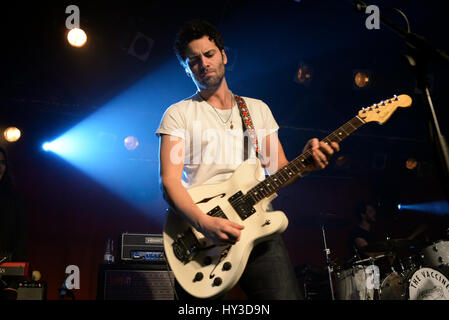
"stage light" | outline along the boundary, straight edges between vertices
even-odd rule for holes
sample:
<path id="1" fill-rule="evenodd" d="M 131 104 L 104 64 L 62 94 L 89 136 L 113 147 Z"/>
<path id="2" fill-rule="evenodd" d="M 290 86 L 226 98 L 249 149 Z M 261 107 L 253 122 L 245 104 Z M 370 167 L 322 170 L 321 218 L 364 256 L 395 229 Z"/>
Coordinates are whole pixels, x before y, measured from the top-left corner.
<path id="1" fill-rule="evenodd" d="M 139 145 L 139 142 L 136 137 L 132 136 L 129 136 L 124 139 L 124 144 L 126 148 L 127 149 L 131 151 L 131 150 L 135 150 Z"/>
<path id="2" fill-rule="evenodd" d="M 357 70 L 353 70 L 353 87 L 356 89 L 365 89 L 369 87 L 372 87 L 373 83 L 373 73 L 371 70 L 367 69 L 355 69 Z"/>
<path id="3" fill-rule="evenodd" d="M 414 170 L 418 165 L 418 161 L 414 158 L 410 158 L 406 160 L 406 164 L 405 164 L 407 169 L 412 170 Z"/>
<path id="4" fill-rule="evenodd" d="M 305 65 L 301 65 L 297 72 L 297 81 L 301 84 L 308 84 L 311 82 L 312 78 L 312 73 L 313 71 L 311 66 L 307 65 L 303 64 Z"/>
<path id="5" fill-rule="evenodd" d="M 313 70 L 312 66 L 304 62 L 300 62 L 296 71 L 294 75 L 293 81 L 301 85 L 305 86 L 309 86 L 312 80 L 313 76 Z"/>
<path id="6" fill-rule="evenodd" d="M 82 47 L 87 41 L 87 36 L 85 32 L 81 29 L 77 28 L 74 28 L 70 30 L 67 36 L 67 37 L 69 44 L 75 47 Z"/>
<path id="7" fill-rule="evenodd" d="M 402 211 L 410 211 L 421 212 L 440 215 L 444 215 L 449 214 L 449 203 L 446 201 L 435 201 L 433 202 L 429 202 L 410 204 L 403 204 L 405 203 L 398 204 L 398 209 Z"/>
<path id="8" fill-rule="evenodd" d="M 358 72 L 355 74 L 354 81 L 356 86 L 360 88 L 363 88 L 368 86 L 370 81 L 370 77 L 367 73 L 363 72 Z"/>
<path id="9" fill-rule="evenodd" d="M 8 127 L 4 132 L 4 137 L 6 141 L 11 142 L 15 142 L 19 140 L 21 136 L 21 132 L 18 128 L 14 127 Z"/>
<path id="10" fill-rule="evenodd" d="M 46 143 L 43 143 L 42 147 L 44 151 L 50 151 L 51 149 L 51 144 L 48 142 L 44 142 Z"/>

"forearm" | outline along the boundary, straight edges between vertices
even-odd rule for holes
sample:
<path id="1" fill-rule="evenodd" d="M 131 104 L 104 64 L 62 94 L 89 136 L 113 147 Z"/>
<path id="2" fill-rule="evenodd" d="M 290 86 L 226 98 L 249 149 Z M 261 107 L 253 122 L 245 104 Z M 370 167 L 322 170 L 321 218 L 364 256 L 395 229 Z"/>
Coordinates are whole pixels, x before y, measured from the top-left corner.
<path id="1" fill-rule="evenodd" d="M 200 221 L 204 214 L 200 209 L 193 201 L 187 191 L 178 179 L 170 178 L 162 178 L 163 191 L 168 199 L 166 199 L 169 204 L 174 207 L 177 212 L 183 215 L 192 226 L 197 230 L 200 225 Z"/>

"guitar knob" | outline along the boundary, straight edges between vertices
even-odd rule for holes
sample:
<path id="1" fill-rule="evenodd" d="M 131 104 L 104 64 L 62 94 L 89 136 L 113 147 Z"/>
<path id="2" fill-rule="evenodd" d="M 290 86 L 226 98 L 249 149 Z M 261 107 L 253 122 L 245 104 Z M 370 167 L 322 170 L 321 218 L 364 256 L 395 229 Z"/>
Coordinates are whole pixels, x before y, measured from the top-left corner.
<path id="1" fill-rule="evenodd" d="M 220 286 L 222 283 L 222 279 L 219 277 L 218 277 L 214 279 L 213 284 L 216 286 Z"/>
<path id="2" fill-rule="evenodd" d="M 200 281 L 202 280 L 204 276 L 203 277 L 203 273 L 199 272 L 197 273 L 196 274 L 193 281 L 195 282 Z"/>
<path id="3" fill-rule="evenodd" d="M 224 271 L 228 271 L 232 268 L 232 264 L 229 262 L 225 262 L 223 265 L 223 269 Z"/>

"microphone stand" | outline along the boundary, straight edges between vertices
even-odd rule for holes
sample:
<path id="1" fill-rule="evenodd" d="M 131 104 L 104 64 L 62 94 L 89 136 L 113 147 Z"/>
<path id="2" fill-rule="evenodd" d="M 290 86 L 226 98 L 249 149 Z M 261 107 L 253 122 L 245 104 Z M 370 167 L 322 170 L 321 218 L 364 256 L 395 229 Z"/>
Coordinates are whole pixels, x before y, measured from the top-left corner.
<path id="1" fill-rule="evenodd" d="M 422 97 L 427 108 L 427 116 L 429 123 L 429 127 L 430 139 L 435 157 L 435 161 L 442 187 L 447 199 L 449 200 L 449 153 L 448 146 L 444 137 L 441 132 L 430 93 L 428 79 L 426 71 L 427 64 L 431 61 L 449 66 L 449 55 L 442 50 L 437 48 L 423 37 L 408 30 L 406 31 L 396 25 L 387 19 L 381 14 L 379 19 L 399 36 L 404 39 L 405 43 L 409 50 L 409 54 L 404 55 L 417 80 L 417 85 L 421 92 Z M 356 0 L 352 0 L 356 7 L 357 11 L 364 14 L 367 6 L 363 1 Z"/>
<path id="2" fill-rule="evenodd" d="M 322 231 L 324 244 L 327 269 L 328 269 L 329 279 L 330 288 L 332 300 L 335 300 L 334 295 L 333 285 L 332 280 L 332 273 L 333 271 L 331 265 L 330 258 L 329 260 L 330 249 L 327 248 L 327 244 L 326 239 L 324 225 L 322 225 Z"/>

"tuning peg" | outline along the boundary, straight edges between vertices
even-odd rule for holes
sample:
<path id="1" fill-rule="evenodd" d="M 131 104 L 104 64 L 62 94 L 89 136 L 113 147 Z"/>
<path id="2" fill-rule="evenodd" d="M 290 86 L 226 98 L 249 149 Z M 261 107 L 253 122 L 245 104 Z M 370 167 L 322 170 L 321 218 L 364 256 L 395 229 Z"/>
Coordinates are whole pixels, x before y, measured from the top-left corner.
<path id="1" fill-rule="evenodd" d="M 394 95 L 394 100 L 396 101 L 400 100 L 399 99 L 397 95 Z"/>

